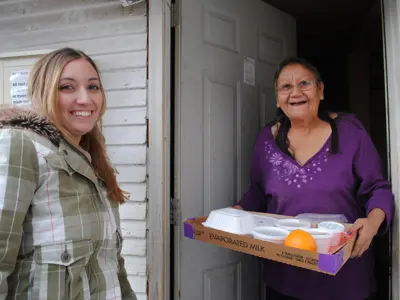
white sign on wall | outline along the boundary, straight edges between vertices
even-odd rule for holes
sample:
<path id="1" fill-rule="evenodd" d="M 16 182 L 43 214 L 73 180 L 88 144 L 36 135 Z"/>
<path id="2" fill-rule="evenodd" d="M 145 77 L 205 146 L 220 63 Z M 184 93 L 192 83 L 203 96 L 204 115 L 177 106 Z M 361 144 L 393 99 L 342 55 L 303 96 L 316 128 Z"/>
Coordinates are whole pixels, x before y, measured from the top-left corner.
<path id="1" fill-rule="evenodd" d="M 255 60 L 248 57 L 245 57 L 244 60 L 244 83 L 253 86 L 255 86 L 256 81 L 255 74 Z"/>
<path id="2" fill-rule="evenodd" d="M 11 89 L 10 88 L 11 99 L 12 105 L 30 105 L 30 101 L 28 97 L 27 88 L 28 84 L 29 70 L 18 70 L 12 72 L 10 77 Z"/>

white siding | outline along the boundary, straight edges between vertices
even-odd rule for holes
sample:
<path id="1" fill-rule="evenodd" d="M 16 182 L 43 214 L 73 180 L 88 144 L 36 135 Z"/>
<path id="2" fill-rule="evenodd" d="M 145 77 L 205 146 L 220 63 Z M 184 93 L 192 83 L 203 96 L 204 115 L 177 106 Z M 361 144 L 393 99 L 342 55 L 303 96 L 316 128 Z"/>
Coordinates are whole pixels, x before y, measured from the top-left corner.
<path id="1" fill-rule="evenodd" d="M 146 79 L 147 55 L 147 16 L 145 3 L 128 8 L 123 8 L 119 1 L 109 0 L 9 0 L 0 2 L 0 53 L 4 53 L 35 50 L 51 50 L 67 46 L 81 49 L 91 56 L 99 65 L 107 97 L 107 111 L 103 122 L 108 151 L 111 160 L 119 172 L 118 177 L 121 187 L 131 193 L 130 201 L 121 209 L 122 230 L 125 238 L 123 252 L 130 281 L 140 300 L 146 299 L 146 282 L 147 278 L 146 261 L 146 213 L 147 209 L 146 194 L 147 183 L 146 150 L 147 83 Z"/>

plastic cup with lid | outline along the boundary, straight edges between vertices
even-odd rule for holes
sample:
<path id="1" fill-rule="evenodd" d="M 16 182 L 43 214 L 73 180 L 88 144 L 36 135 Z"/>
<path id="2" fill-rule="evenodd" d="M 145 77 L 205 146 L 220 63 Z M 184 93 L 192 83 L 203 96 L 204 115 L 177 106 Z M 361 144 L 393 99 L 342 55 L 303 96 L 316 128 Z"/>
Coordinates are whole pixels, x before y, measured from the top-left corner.
<path id="1" fill-rule="evenodd" d="M 303 230 L 311 234 L 311 236 L 315 239 L 317 246 L 317 252 L 323 254 L 328 254 L 331 246 L 333 236 L 332 233 L 328 232 L 327 230 L 316 228 L 308 228 L 310 229 L 305 229 Z"/>
<path id="2" fill-rule="evenodd" d="M 336 222 L 322 222 L 318 224 L 318 228 L 325 230 L 331 233 L 332 235 L 331 247 L 332 246 L 337 246 L 340 244 L 341 238 L 345 229 L 344 225 L 341 224 Z"/>

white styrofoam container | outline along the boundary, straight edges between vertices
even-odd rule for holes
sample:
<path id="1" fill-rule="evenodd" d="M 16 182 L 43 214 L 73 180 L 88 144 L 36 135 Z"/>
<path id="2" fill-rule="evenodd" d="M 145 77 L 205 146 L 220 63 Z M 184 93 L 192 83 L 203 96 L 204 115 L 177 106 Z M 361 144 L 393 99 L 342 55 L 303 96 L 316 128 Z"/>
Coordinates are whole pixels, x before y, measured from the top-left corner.
<path id="1" fill-rule="evenodd" d="M 275 218 L 261 215 L 255 214 L 254 216 L 257 228 L 259 226 L 275 226 L 277 221 L 277 219 Z"/>
<path id="2" fill-rule="evenodd" d="M 245 211 L 228 207 L 228 208 L 213 210 L 210 214 L 205 222 L 203 222 L 203 226 L 227 232 L 235 234 L 250 234 L 255 226 L 256 228 L 255 216 L 252 214 Z"/>

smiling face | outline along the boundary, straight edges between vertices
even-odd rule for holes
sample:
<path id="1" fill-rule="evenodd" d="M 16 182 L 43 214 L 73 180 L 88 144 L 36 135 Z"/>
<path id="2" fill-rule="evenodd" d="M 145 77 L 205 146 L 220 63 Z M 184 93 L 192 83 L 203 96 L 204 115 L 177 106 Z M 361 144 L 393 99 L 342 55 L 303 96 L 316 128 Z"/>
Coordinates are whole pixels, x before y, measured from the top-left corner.
<path id="1" fill-rule="evenodd" d="M 324 90 L 324 86 L 322 82 L 319 83 L 314 73 L 300 64 L 292 64 L 283 68 L 277 80 L 276 86 L 277 92 L 277 107 L 280 108 L 291 121 L 304 121 L 312 119 L 318 116 L 318 110 L 320 102 L 324 96 L 323 92 Z"/>
<path id="2" fill-rule="evenodd" d="M 61 74 L 58 89 L 58 106 L 61 124 L 66 131 L 70 134 L 74 142 L 79 144 L 81 137 L 92 130 L 99 119 L 102 110 L 104 99 L 104 95 L 101 87 L 99 75 L 90 63 L 84 59 L 77 59 L 66 64 Z"/>

